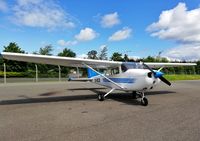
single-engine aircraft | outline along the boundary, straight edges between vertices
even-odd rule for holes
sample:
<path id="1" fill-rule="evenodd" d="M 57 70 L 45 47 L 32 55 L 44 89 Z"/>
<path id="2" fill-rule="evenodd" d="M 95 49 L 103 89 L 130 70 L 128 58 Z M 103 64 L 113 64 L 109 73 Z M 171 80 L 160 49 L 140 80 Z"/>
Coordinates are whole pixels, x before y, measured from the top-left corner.
<path id="1" fill-rule="evenodd" d="M 141 98 L 141 105 L 146 106 L 148 105 L 148 100 L 145 96 L 145 92 L 154 88 L 161 81 L 170 86 L 172 84 L 162 76 L 165 74 L 160 71 L 165 67 L 191 66 L 197 65 L 194 63 L 153 63 L 145 62 L 147 63 L 141 62 L 122 62 L 114 61 L 100 60 L 86 59 L 66 57 L 50 56 L 43 55 L 27 54 L 15 53 L 5 52 L 1 52 L 1 56 L 6 59 L 11 60 L 38 63 L 56 65 L 72 67 L 78 67 L 87 68 L 88 76 L 87 80 L 88 80 L 97 84 L 105 86 L 111 89 L 110 91 L 105 94 L 98 94 L 98 100 L 102 102 L 105 98 L 107 96 L 115 90 L 120 90 L 128 92 L 132 92 L 134 96 Z M 71 78 L 71 80 L 82 80 L 77 78 Z M 101 70 L 107 70 L 104 74 Z M 158 70 L 153 70 L 158 68 Z M 84 80 L 86 79 L 81 79 Z"/>

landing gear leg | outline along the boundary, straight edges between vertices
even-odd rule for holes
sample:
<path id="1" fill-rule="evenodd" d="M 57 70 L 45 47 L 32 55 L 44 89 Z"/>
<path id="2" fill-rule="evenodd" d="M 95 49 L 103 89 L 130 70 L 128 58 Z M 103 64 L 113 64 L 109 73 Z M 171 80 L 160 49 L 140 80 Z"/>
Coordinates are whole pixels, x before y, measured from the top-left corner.
<path id="1" fill-rule="evenodd" d="M 144 96 L 144 92 L 142 92 L 140 93 L 141 99 L 141 105 L 143 106 L 147 106 L 148 104 L 148 99 Z"/>
<path id="2" fill-rule="evenodd" d="M 104 101 L 105 97 L 115 90 L 115 88 L 112 89 L 107 93 L 105 95 L 101 94 L 98 94 L 98 100 L 100 101 Z"/>

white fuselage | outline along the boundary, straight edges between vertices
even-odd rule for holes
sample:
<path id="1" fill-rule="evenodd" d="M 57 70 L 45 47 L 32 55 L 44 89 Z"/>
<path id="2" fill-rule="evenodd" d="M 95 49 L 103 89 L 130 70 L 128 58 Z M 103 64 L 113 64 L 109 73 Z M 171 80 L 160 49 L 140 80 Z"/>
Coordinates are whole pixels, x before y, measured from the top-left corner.
<path id="1" fill-rule="evenodd" d="M 146 69 L 129 69 L 125 72 L 123 72 L 118 74 L 106 76 L 107 77 L 111 80 L 119 85 L 120 86 L 118 86 L 113 83 L 109 81 L 105 78 L 99 75 L 94 77 L 93 78 L 92 82 L 108 87 L 113 88 L 120 90 L 129 91 L 138 91 L 149 90 L 155 87 L 160 81 L 160 79 L 153 77 L 155 76 L 150 77 L 147 75 L 150 71 Z M 122 88 L 118 87 L 121 86 Z"/>

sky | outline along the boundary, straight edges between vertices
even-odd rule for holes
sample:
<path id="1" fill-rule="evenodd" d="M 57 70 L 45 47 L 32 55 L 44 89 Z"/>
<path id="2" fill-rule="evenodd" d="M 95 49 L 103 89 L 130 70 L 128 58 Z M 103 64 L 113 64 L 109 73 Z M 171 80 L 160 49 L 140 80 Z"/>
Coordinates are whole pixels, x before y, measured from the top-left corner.
<path id="1" fill-rule="evenodd" d="M 85 57 L 88 51 L 93 50 L 100 52 L 103 47 L 107 45 L 108 51 L 108 56 L 111 56 L 113 52 L 118 52 L 123 54 L 127 54 L 131 57 L 138 57 L 157 56 L 159 52 L 162 52 L 161 56 L 171 59 L 182 60 L 200 60 L 200 0 L 163 0 L 165 1 L 157 0 L 100 0 L 47 0 L 0 0 L 0 51 L 11 42 L 15 42 L 24 50 L 29 53 L 33 53 L 46 45 L 50 44 L 54 47 L 53 54 L 56 55 L 65 48 L 68 48 L 74 51 L 77 55 L 77 57 Z"/>

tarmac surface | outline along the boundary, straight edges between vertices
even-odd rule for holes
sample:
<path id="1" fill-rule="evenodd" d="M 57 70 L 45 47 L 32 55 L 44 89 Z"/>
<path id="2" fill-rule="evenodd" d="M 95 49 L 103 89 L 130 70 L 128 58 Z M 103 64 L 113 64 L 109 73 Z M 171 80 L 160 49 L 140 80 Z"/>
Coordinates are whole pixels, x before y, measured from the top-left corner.
<path id="1" fill-rule="evenodd" d="M 108 91 L 108 89 L 89 82 L 54 82 L 32 83 L 24 83 L 0 84 L 0 141 L 53 141 L 57 140 L 64 141 L 101 141 L 105 140 L 114 141 L 194 141 L 200 141 L 200 81 L 180 81 L 176 82 L 172 82 L 172 87 L 162 84 L 160 85 L 152 91 L 145 93 L 149 101 L 149 105 L 145 107 L 140 105 L 139 99 L 137 100 L 132 99 L 130 94 L 118 91 L 114 91 L 113 94 L 109 95 L 105 101 L 101 102 L 97 101 L 97 93 L 104 93 Z"/>

